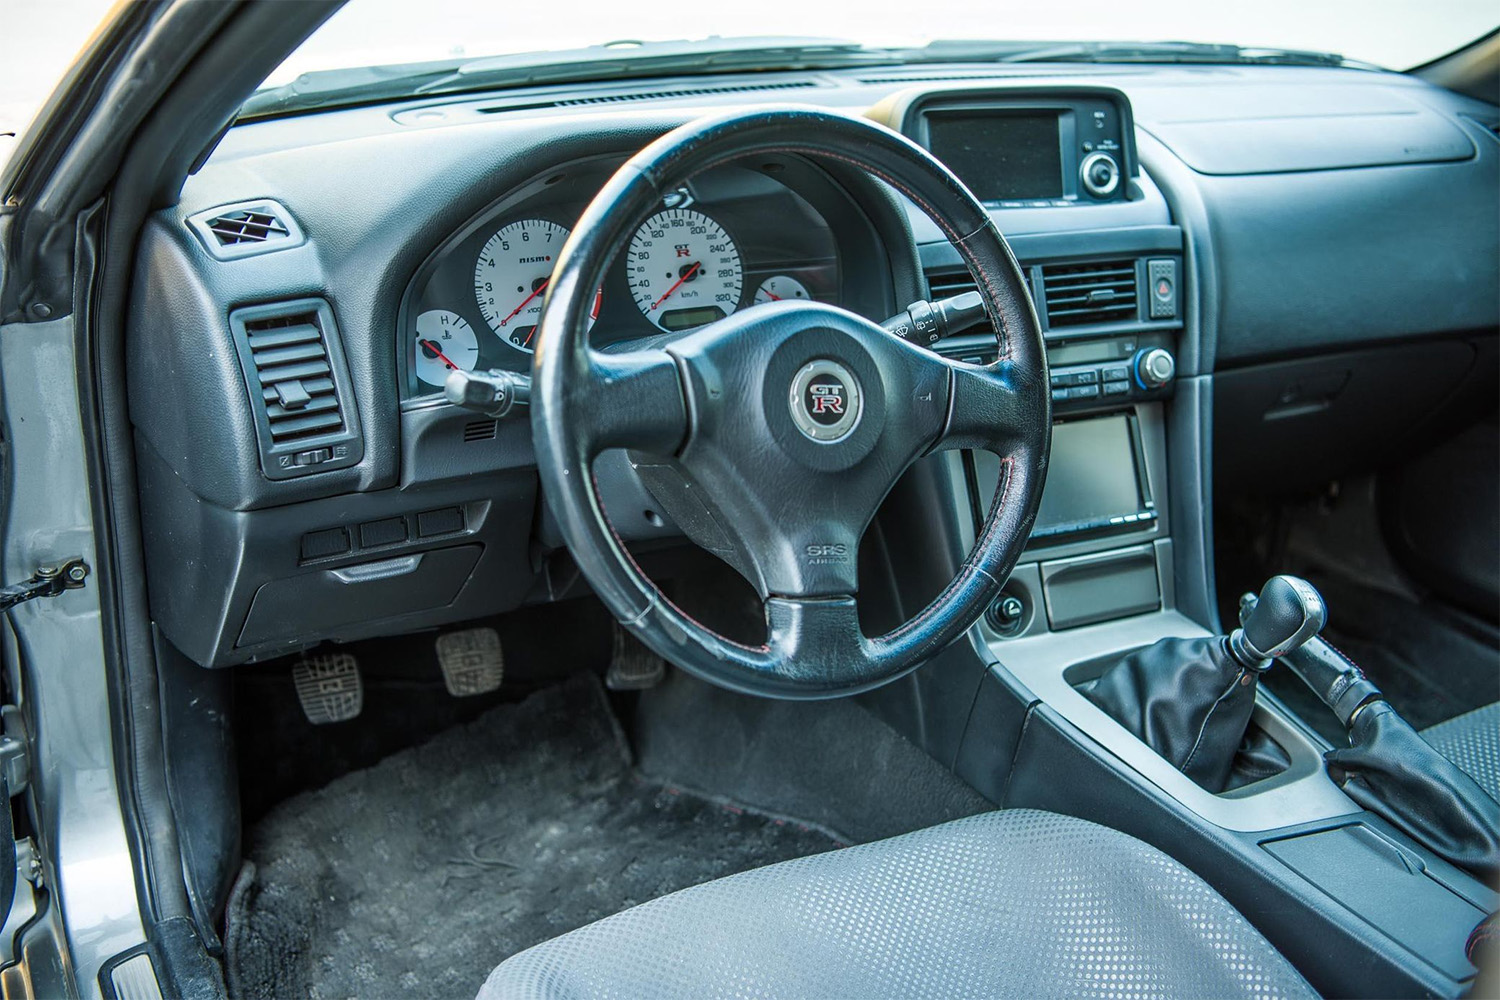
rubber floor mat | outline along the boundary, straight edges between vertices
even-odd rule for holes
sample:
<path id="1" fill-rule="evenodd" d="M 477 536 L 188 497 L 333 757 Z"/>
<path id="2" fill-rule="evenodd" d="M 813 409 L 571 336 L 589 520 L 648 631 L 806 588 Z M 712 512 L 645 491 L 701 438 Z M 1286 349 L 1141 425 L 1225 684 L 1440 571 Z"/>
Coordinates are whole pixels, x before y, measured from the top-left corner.
<path id="1" fill-rule="evenodd" d="M 246 864 L 230 900 L 224 931 L 230 995 L 249 997 L 473 997 L 494 965 L 536 943 L 668 892 L 732 873 L 841 846 L 832 832 L 650 782 L 632 770 L 625 742 L 597 680 L 589 676 L 539 692 L 522 702 L 493 709 L 478 719 L 275 807 L 247 833 Z"/>

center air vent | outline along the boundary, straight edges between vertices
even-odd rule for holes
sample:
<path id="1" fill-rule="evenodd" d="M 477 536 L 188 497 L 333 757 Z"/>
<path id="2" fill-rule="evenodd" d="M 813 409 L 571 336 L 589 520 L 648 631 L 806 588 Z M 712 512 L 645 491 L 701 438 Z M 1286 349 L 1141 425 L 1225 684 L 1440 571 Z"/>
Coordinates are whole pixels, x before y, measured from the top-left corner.
<path id="1" fill-rule="evenodd" d="M 330 308 L 320 300 L 304 301 L 236 310 L 230 318 L 256 423 L 263 469 L 269 479 L 282 479 L 344 467 L 356 463 L 362 455 L 356 417 L 349 403 L 348 378 Z"/>
<path id="2" fill-rule="evenodd" d="M 1043 265 L 1041 270 L 1044 305 L 1049 328 L 1054 330 L 1065 327 L 1138 320 L 1136 263 L 1129 259 L 1110 261 Z"/>
<path id="3" fill-rule="evenodd" d="M 211 254 L 222 261 L 298 246 L 303 242 L 303 236 L 289 212 L 276 201 L 258 201 L 219 207 L 190 217 L 188 223 Z"/>

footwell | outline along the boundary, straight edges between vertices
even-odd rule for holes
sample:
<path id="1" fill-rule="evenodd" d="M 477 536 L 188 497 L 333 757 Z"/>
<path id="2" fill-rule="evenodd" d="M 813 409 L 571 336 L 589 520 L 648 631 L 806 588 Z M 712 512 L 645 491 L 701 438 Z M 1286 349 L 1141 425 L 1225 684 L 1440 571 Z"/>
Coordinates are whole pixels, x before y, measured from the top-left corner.
<path id="1" fill-rule="evenodd" d="M 225 936 L 230 993 L 237 997 L 473 996 L 491 969 L 510 954 L 624 908 L 684 887 L 747 869 L 840 846 L 835 833 L 651 782 L 632 771 L 624 740 L 596 680 L 581 678 L 488 713 L 427 743 L 280 804 L 247 833 L 247 863 L 229 903 Z"/>

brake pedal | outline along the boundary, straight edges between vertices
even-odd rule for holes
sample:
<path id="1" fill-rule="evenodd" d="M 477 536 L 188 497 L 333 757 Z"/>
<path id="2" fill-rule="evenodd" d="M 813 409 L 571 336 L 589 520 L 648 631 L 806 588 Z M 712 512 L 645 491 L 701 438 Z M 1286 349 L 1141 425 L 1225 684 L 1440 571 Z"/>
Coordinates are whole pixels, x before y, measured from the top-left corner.
<path id="1" fill-rule="evenodd" d="M 613 653 L 605 678 L 606 688 L 617 691 L 642 690 L 656 686 L 664 679 L 666 670 L 665 662 L 617 623 L 613 624 Z"/>
<path id="2" fill-rule="evenodd" d="M 302 710 L 310 723 L 318 725 L 347 721 L 359 716 L 363 702 L 363 683 L 357 659 L 350 653 L 326 653 L 305 656 L 293 667 L 292 678 Z"/>
<path id="3" fill-rule="evenodd" d="M 435 642 L 436 652 L 448 692 L 455 697 L 465 697 L 487 693 L 500 688 L 503 679 L 504 661 L 500 638 L 494 628 L 483 627 L 441 634 Z"/>

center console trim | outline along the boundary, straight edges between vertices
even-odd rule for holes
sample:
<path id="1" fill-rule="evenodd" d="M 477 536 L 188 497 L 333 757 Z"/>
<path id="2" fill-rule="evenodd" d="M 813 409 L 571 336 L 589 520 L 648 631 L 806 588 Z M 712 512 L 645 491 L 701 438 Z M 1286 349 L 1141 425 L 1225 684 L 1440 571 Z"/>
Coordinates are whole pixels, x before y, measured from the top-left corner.
<path id="1" fill-rule="evenodd" d="M 1360 813 L 1360 809 L 1324 773 L 1321 747 L 1262 691 L 1252 720 L 1288 752 L 1292 765 L 1283 773 L 1225 794 L 1212 794 L 1193 782 L 1075 689 L 1065 677 L 1065 668 L 1075 663 L 1127 652 L 1168 637 L 1201 637 L 1213 634 L 1176 611 L 1167 610 L 1097 625 L 987 643 L 994 670 L 1003 670 L 1084 734 L 1199 817 L 1221 828 L 1242 832 L 1266 831 Z"/>

